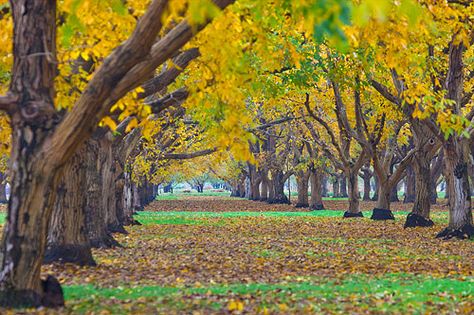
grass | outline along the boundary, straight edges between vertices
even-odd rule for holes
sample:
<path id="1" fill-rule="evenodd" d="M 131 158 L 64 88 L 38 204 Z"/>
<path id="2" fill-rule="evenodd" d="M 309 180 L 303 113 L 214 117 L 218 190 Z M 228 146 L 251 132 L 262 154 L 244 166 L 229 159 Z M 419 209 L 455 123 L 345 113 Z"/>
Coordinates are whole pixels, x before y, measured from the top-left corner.
<path id="1" fill-rule="evenodd" d="M 456 279 L 450 278 L 435 278 L 428 276 L 420 276 L 394 273 L 378 277 L 360 274 L 349 275 L 342 280 L 336 280 L 325 278 L 307 278 L 301 277 L 278 283 L 238 283 L 225 285 L 193 286 L 182 287 L 144 286 L 133 287 L 121 286 L 114 288 L 101 288 L 91 285 L 64 286 L 66 300 L 75 302 L 73 306 L 76 311 L 92 311 L 90 302 L 96 303 L 95 307 L 101 309 L 107 304 L 101 304 L 100 300 L 117 300 L 121 301 L 136 300 L 141 300 L 149 306 L 150 304 L 174 310 L 187 309 L 195 307 L 198 301 L 200 306 L 205 305 L 215 310 L 225 310 L 231 301 L 236 300 L 251 303 L 254 310 L 261 309 L 291 310 L 295 311 L 302 307 L 310 307 L 316 310 L 325 310 L 342 311 L 356 303 L 358 310 L 364 310 L 382 312 L 397 312 L 404 313 L 415 309 L 417 313 L 426 313 L 430 308 L 436 310 L 438 303 L 442 303 L 449 308 L 455 308 L 459 303 L 460 299 L 466 301 L 474 297 L 474 277 L 468 277 Z"/>
<path id="2" fill-rule="evenodd" d="M 198 212 L 182 211 L 159 212 L 147 211 L 140 211 L 134 218 L 143 224 L 207 224 L 209 223 L 201 219 L 208 218 L 220 218 L 255 217 L 310 217 L 342 217 L 344 211 L 330 210 L 321 210 L 317 211 L 303 211 L 285 212 L 281 211 L 253 212 L 248 211 L 234 212 L 220 212 L 202 211 Z M 447 213 L 442 212 L 432 213 L 432 219 L 438 223 L 446 221 Z M 398 211 L 393 213 L 397 219 L 401 219 L 407 215 L 408 211 Z M 366 218 L 370 217 L 372 211 L 364 211 L 363 213 Z"/>

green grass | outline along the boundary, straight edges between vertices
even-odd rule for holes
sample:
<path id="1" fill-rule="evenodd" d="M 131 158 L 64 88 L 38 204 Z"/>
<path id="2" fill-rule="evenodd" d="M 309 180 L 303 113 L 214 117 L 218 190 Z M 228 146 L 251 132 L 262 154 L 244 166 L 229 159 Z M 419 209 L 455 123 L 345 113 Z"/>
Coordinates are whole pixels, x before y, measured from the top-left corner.
<path id="1" fill-rule="evenodd" d="M 174 193 L 163 193 L 159 195 L 156 196 L 155 200 L 180 200 L 184 197 L 230 197 L 230 192 L 228 191 L 221 192 L 205 191 L 202 193 L 200 193 L 193 191 L 189 193 L 185 193 L 181 191 L 177 191 Z"/>
<path id="2" fill-rule="evenodd" d="M 454 306 L 461 299 L 467 301 L 474 297 L 474 277 L 467 277 L 463 279 L 449 278 L 437 278 L 404 274 L 389 274 L 379 277 L 373 277 L 369 275 L 355 274 L 346 277 L 341 281 L 324 278 L 300 278 L 290 279 L 286 282 L 272 284 L 260 283 L 219 285 L 182 287 L 147 286 L 135 287 L 121 286 L 114 288 L 101 288 L 90 285 L 77 285 L 64 287 L 66 301 L 74 301 L 76 310 L 81 310 L 80 304 L 84 303 L 84 310 L 90 311 L 91 301 L 108 299 L 129 300 L 146 299 L 148 303 L 156 303 L 165 308 L 174 309 L 187 306 L 180 303 L 185 296 L 193 296 L 199 300 L 214 299 L 214 307 L 218 310 L 226 307 L 227 300 L 226 296 L 236 297 L 248 295 L 256 296 L 258 301 L 265 306 L 270 306 L 285 303 L 290 306 L 297 306 L 299 301 L 307 301 L 325 309 L 341 310 L 354 302 L 373 311 L 403 312 L 414 308 L 422 313 L 428 303 L 432 304 L 442 303 Z M 96 307 L 100 309 L 103 305 L 99 302 Z"/>
<path id="3" fill-rule="evenodd" d="M 134 218 L 143 224 L 188 224 L 207 225 L 211 223 L 205 221 L 206 218 L 221 218 L 256 217 L 324 217 L 342 217 L 344 211 L 328 210 L 320 210 L 318 211 L 305 211 L 285 212 L 281 211 L 255 212 L 247 212 L 243 211 L 237 212 L 218 212 L 202 211 L 198 212 L 180 211 L 161 212 L 145 211 L 140 211 Z M 432 219 L 438 223 L 446 221 L 447 213 L 442 212 L 432 213 Z M 401 219 L 407 215 L 408 211 L 398 211 L 393 213 L 397 219 Z M 370 217 L 372 211 L 364 211 L 363 213 L 365 217 Z"/>

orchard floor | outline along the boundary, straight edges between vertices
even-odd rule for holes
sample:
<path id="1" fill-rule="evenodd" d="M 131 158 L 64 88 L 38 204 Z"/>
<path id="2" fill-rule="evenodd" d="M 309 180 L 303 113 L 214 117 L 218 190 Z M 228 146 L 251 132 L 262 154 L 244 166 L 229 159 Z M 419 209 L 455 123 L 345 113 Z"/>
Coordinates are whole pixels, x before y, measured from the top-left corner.
<path id="1" fill-rule="evenodd" d="M 403 229 L 404 218 L 410 205 L 394 204 L 396 221 L 376 222 L 369 220 L 370 211 L 361 219 L 341 219 L 342 212 L 346 207 L 346 201 L 324 201 L 328 210 L 311 212 L 286 205 L 268 205 L 264 203 L 216 196 L 200 197 L 187 196 L 176 200 L 160 200 L 154 202 L 135 217 L 144 225 L 127 227 L 129 235 L 114 235 L 124 248 L 93 250 L 98 267 L 79 267 L 72 265 L 48 265 L 43 268 L 44 273 L 57 275 L 63 285 L 68 305 L 57 313 L 116 314 L 179 314 L 240 313 L 285 314 L 289 313 L 344 314 L 474 314 L 474 241 L 445 241 L 434 239 L 434 235 L 446 225 L 448 215 L 443 207 L 436 206 L 433 216 L 436 226 L 432 228 Z M 369 210 L 374 204 L 362 203 L 362 209 Z"/>

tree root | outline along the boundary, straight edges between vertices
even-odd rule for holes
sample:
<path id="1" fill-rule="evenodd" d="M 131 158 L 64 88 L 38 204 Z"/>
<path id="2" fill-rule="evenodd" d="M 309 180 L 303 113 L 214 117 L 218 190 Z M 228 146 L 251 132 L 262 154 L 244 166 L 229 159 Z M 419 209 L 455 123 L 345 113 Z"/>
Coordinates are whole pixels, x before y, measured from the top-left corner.
<path id="1" fill-rule="evenodd" d="M 373 212 L 371 218 L 373 220 L 395 220 L 394 216 L 391 210 L 375 208 L 374 207 Z"/>
<path id="2" fill-rule="evenodd" d="M 445 240 L 448 240 L 453 238 L 462 239 L 467 239 L 474 238 L 474 226 L 469 224 L 467 224 L 462 227 L 458 229 L 455 229 L 447 228 L 442 231 L 436 235 L 436 238 L 441 238 Z"/>
<path id="3" fill-rule="evenodd" d="M 409 213 L 407 216 L 406 221 L 404 225 L 404 228 L 415 227 L 430 227 L 434 225 L 434 223 L 432 220 L 424 218 L 423 216 L 413 213 Z"/>

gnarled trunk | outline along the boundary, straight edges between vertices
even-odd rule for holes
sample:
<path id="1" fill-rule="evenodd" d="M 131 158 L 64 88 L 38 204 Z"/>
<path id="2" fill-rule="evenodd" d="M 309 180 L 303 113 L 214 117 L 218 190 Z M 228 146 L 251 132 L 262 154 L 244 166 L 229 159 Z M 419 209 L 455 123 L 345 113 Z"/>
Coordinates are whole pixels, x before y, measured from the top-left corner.
<path id="1" fill-rule="evenodd" d="M 308 171 L 300 171 L 296 173 L 297 192 L 298 194 L 296 206 L 298 208 L 304 208 L 309 207 L 308 196 L 309 190 L 308 179 L 309 181 L 310 172 Z"/>
<path id="2" fill-rule="evenodd" d="M 94 136 L 86 142 L 86 154 L 85 158 L 86 170 L 86 184 L 85 188 L 86 192 L 86 203 L 85 208 L 86 220 L 86 224 L 90 243 L 92 247 L 111 247 L 120 245 L 112 236 L 108 230 L 107 225 L 107 217 L 106 209 L 104 209 L 103 188 L 104 184 L 103 182 L 102 165 L 104 156 L 101 153 L 101 146 L 100 139 Z"/>
<path id="3" fill-rule="evenodd" d="M 359 207 L 359 201 L 358 178 L 358 171 L 360 170 L 347 169 L 345 172 L 347 179 L 348 186 L 349 190 L 349 209 L 344 214 L 344 218 L 353 217 L 364 217 Z"/>
<path id="4" fill-rule="evenodd" d="M 41 282 L 40 273 L 46 242 L 48 228 L 56 195 L 56 191 L 61 175 L 60 165 L 54 165 L 54 152 L 47 152 L 44 147 L 58 119 L 54 104 L 54 78 L 56 74 L 56 65 L 51 61 L 56 59 L 56 1 L 35 1 L 17 0 L 10 2 L 14 25 L 14 62 L 10 88 L 12 93 L 18 96 L 18 100 L 11 112 L 12 137 L 11 154 L 11 194 L 9 202 L 6 223 L 3 233 L 0 280 L 0 306 L 59 306 L 64 304 L 62 292 L 58 281 L 53 276 Z"/>
<path id="5" fill-rule="evenodd" d="M 415 227 L 419 226 L 424 227 L 428 227 L 434 224 L 430 217 L 430 182 L 431 184 L 430 175 L 430 157 L 428 156 L 428 152 L 421 152 L 416 153 L 413 160 L 412 168 L 415 181 L 415 198 L 412 212 L 407 217 L 404 227 Z"/>
<path id="6" fill-rule="evenodd" d="M 273 193 L 272 191 L 272 199 L 268 198 L 268 202 L 274 204 L 289 204 L 289 200 L 285 193 L 284 192 L 284 187 L 285 179 L 283 171 L 279 170 L 275 170 L 277 171 L 272 172 L 272 178 L 271 180 Z"/>
<path id="7" fill-rule="evenodd" d="M 378 184 L 379 189 L 378 192 L 378 197 L 377 202 L 372 214 L 371 219 L 376 220 L 394 220 L 394 216 L 390 209 L 390 200 L 392 189 L 392 187 L 387 179 L 383 181 L 379 179 Z"/>
<path id="8" fill-rule="evenodd" d="M 86 167 L 84 164 L 84 157 L 86 153 L 83 146 L 64 167 L 64 174 L 58 187 L 56 200 L 51 220 L 47 246 L 45 254 L 44 263 L 60 262 L 63 263 L 72 263 L 80 265 L 96 265 L 92 255 L 91 248 L 87 234 L 84 209 L 87 196 L 85 192 L 86 174 Z"/>
<path id="9" fill-rule="evenodd" d="M 462 141 L 451 137 L 444 145 L 444 150 L 447 187 L 449 195 L 449 220 L 448 227 L 437 235 L 437 237 L 451 238 L 449 237 L 466 238 L 474 236 L 473 220 L 471 206 L 471 202 L 468 170 L 466 161 L 463 150 L 463 145 Z"/>
<path id="10" fill-rule="evenodd" d="M 310 178 L 311 192 L 310 202 L 309 206 L 311 210 L 324 210 L 324 207 L 322 197 L 322 184 L 323 180 L 322 175 L 317 169 L 312 169 L 311 172 Z"/>

